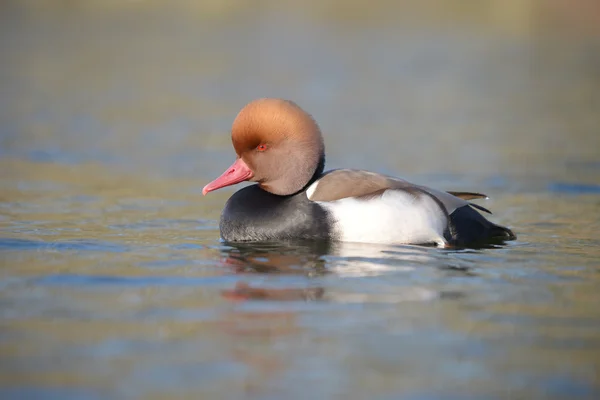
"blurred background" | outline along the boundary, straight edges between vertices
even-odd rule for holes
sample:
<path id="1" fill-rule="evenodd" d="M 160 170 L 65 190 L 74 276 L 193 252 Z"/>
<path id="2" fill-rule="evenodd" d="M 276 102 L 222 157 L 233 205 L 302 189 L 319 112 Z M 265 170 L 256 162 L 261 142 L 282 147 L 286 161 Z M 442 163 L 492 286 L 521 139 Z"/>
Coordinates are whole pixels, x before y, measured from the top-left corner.
<path id="1" fill-rule="evenodd" d="M 197 178 L 199 186 L 228 164 L 230 123 L 244 104 L 257 97 L 281 97 L 294 100 L 314 115 L 326 136 L 330 166 L 368 167 L 398 174 L 438 172 L 515 175 L 542 178 L 568 173 L 569 163 L 597 162 L 599 153 L 600 5 L 593 0 L 422 1 L 384 1 L 371 4 L 359 1 L 287 2 L 263 1 L 56 1 L 7 1 L 2 4 L 2 155 L 23 160 L 64 164 L 98 164 L 109 169 L 158 176 Z"/>
<path id="2" fill-rule="evenodd" d="M 226 398 L 326 398 L 338 396 L 354 398 L 594 398 L 599 392 L 600 344 L 599 279 L 600 181 L 600 2 L 593 0 L 284 1 L 192 0 L 4 0 L 0 5 L 0 263 L 0 395 L 4 398 L 161 398 L 219 396 Z M 257 97 L 282 97 L 295 101 L 317 119 L 326 139 L 328 167 L 366 168 L 443 189 L 488 193 L 494 221 L 511 226 L 520 239 L 506 248 L 454 253 L 408 248 L 352 248 L 320 250 L 300 248 L 238 249 L 219 242 L 218 217 L 233 188 L 201 196 L 202 187 L 221 173 L 235 159 L 228 130 L 239 109 Z M 240 281 L 284 291 L 239 304 L 220 295 L 236 289 Z M 324 302 L 307 303 L 304 291 L 308 287 L 324 289 Z M 327 272 L 314 274 L 315 262 Z"/>

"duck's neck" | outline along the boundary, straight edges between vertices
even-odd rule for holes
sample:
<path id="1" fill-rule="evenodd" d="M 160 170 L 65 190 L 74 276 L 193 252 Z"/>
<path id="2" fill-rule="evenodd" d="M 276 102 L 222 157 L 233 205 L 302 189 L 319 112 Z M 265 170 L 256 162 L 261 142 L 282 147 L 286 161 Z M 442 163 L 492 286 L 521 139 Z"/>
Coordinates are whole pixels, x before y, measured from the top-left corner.
<path id="1" fill-rule="evenodd" d="M 300 190 L 293 194 L 291 195 L 295 195 L 302 192 L 306 191 L 308 187 L 312 184 L 318 179 L 320 178 L 323 173 L 325 165 L 325 156 L 326 155 L 322 154 L 319 160 L 319 162 L 315 171 L 313 175 L 307 183 Z"/>

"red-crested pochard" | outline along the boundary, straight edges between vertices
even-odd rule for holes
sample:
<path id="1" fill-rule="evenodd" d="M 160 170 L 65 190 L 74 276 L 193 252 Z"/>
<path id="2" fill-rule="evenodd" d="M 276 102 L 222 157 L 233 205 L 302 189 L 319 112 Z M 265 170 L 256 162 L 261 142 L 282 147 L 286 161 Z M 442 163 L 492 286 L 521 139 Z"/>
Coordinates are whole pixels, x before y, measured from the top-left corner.
<path id="1" fill-rule="evenodd" d="M 492 223 L 471 207 L 490 213 L 490 211 L 466 201 L 487 196 L 478 193 L 462 192 L 445 192 L 414 184 L 401 179 L 361 170 L 339 169 L 323 173 L 325 161 L 324 142 L 318 125 L 310 115 L 293 102 L 280 99 L 265 98 L 253 101 L 244 107 L 236 117 L 232 127 L 232 143 L 238 158 L 222 175 L 203 188 L 203 194 L 244 181 L 258 182 L 238 191 L 227 201 L 220 220 L 220 231 L 223 239 L 230 242 L 251 241 L 273 241 L 293 239 L 319 239 L 354 242 L 397 244 L 434 244 L 440 246 L 463 246 L 516 239 L 510 229 Z"/>

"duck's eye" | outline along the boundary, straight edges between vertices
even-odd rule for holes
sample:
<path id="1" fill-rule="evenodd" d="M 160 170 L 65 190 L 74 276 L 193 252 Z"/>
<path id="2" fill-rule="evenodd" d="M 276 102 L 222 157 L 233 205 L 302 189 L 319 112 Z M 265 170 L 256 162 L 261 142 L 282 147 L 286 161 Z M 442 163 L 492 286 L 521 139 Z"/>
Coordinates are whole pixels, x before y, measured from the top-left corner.
<path id="1" fill-rule="evenodd" d="M 267 144 L 259 144 L 256 148 L 257 151 L 262 152 L 268 149 L 268 148 Z"/>

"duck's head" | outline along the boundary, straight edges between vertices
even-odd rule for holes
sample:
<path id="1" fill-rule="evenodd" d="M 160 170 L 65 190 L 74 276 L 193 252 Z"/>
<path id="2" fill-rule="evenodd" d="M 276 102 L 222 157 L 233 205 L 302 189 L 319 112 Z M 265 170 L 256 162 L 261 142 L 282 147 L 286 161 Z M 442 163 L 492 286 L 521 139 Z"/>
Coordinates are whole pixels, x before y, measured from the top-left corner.
<path id="1" fill-rule="evenodd" d="M 310 115 L 293 102 L 280 99 L 265 98 L 252 101 L 241 110 L 234 121 L 231 132 L 233 146 L 237 155 L 236 161 L 219 177 L 203 188 L 203 194 L 245 181 L 258 182 L 262 189 L 277 195 L 288 195 L 298 192 L 307 185 L 315 174 L 322 172 L 324 164 L 324 143 L 319 127 Z"/>

